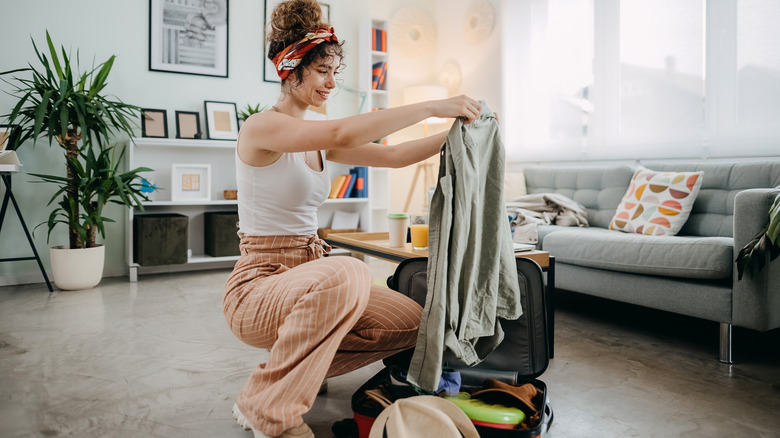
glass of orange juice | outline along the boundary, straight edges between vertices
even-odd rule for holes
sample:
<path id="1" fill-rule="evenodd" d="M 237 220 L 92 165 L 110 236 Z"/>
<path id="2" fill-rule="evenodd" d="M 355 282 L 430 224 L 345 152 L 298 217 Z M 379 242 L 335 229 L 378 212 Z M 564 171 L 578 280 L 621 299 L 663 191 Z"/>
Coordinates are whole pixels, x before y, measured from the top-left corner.
<path id="1" fill-rule="evenodd" d="M 414 250 L 428 250 L 428 241 L 429 229 L 427 221 L 427 216 L 416 215 L 411 218 L 410 231 L 411 242 Z"/>

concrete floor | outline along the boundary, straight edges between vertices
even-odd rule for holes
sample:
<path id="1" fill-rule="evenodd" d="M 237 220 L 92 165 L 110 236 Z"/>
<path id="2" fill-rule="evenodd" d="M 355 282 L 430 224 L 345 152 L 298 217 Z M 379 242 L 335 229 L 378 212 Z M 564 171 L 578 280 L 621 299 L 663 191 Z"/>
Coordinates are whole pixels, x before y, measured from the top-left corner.
<path id="1" fill-rule="evenodd" d="M 221 290 L 229 271 L 213 271 L 142 276 L 137 284 L 122 278 L 106 278 L 94 290 L 48 293 L 43 284 L 0 288 L 0 437 L 252 437 L 234 423 L 229 409 L 252 367 L 264 360 L 265 352 L 244 345 L 230 333 L 222 317 Z M 717 324 L 568 293 L 558 293 L 556 356 L 541 379 L 547 383 L 555 416 L 548 437 L 780 437 L 780 334 L 777 330 L 762 334 L 745 330 L 734 330 L 736 365 L 727 365 L 717 362 Z M 349 395 L 382 366 L 377 364 L 329 381 L 329 392 L 319 397 L 306 419 L 318 437 L 331 437 L 331 423 L 350 416 Z"/>

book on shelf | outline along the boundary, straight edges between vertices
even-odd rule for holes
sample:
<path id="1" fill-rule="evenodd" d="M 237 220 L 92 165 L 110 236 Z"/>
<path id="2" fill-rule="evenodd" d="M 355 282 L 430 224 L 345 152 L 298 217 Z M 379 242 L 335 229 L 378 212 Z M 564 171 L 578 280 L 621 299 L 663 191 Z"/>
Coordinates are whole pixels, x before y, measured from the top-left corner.
<path id="1" fill-rule="evenodd" d="M 373 64 L 372 67 L 372 89 L 377 90 L 385 90 L 386 85 L 387 69 L 387 61 L 380 61 Z"/>
<path id="2" fill-rule="evenodd" d="M 354 188 L 356 183 L 357 177 L 357 176 L 351 169 L 350 171 L 350 175 L 348 183 L 346 185 L 346 189 L 344 192 L 344 196 L 341 197 L 345 198 L 350 198 L 355 197 L 354 194 Z"/>
<path id="3" fill-rule="evenodd" d="M 368 172 L 368 168 L 365 166 L 357 166 L 352 169 L 356 177 L 355 186 L 351 197 L 360 198 L 364 198 L 368 197 L 367 186 Z"/>
<path id="4" fill-rule="evenodd" d="M 328 198 L 333 199 L 337 198 L 340 190 L 346 178 L 346 175 L 337 175 L 332 181 L 331 185 L 331 189 L 329 193 Z"/>
<path id="5" fill-rule="evenodd" d="M 345 178 L 342 184 L 337 197 L 342 198 L 349 197 L 345 195 L 347 195 L 347 191 L 350 186 L 350 182 L 353 178 L 353 174 L 348 174 L 344 175 Z"/>
<path id="6" fill-rule="evenodd" d="M 386 30 L 378 28 L 372 28 L 372 50 L 380 52 L 387 52 L 387 34 Z"/>
<path id="7" fill-rule="evenodd" d="M 367 187 L 367 182 L 368 168 L 365 166 L 355 166 L 349 170 L 349 174 L 339 175 L 333 178 L 328 198 L 332 199 L 349 198 L 365 198 L 368 196 Z"/>

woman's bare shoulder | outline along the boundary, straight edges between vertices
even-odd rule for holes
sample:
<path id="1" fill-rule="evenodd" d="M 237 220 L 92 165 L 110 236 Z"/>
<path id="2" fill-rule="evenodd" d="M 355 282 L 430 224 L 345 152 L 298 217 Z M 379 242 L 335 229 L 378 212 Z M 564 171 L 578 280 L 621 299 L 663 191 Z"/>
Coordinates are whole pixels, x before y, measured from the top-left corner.
<path id="1" fill-rule="evenodd" d="M 266 112 L 254 114 L 247 118 L 241 129 L 237 145 L 239 157 L 244 163 L 257 167 L 261 167 L 271 164 L 277 160 L 282 153 L 269 149 L 265 145 L 263 139 L 267 137 L 264 133 L 265 130 L 270 129 L 273 124 L 274 115 L 268 114 L 267 110 Z M 277 112 L 276 116 L 280 116 Z"/>

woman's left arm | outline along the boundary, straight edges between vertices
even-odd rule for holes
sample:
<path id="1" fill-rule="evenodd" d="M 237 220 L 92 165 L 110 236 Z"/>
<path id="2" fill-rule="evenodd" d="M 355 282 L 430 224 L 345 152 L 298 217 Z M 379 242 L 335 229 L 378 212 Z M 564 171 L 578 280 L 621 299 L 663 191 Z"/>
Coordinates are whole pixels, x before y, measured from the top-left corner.
<path id="1" fill-rule="evenodd" d="M 447 138 L 448 130 L 440 133 L 423 138 L 409 141 L 392 146 L 370 143 L 350 149 L 331 149 L 327 151 L 326 158 L 330 161 L 348 165 L 362 165 L 376 167 L 401 168 L 419 162 L 439 153 L 441 147 Z"/>

